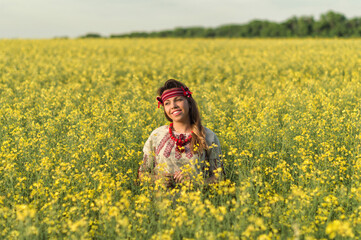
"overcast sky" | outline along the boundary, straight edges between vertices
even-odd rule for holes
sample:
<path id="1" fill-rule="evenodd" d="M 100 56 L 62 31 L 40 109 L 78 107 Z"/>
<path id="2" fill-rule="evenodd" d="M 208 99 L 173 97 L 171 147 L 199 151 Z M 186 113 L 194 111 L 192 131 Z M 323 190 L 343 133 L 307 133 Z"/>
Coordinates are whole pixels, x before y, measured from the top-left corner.
<path id="1" fill-rule="evenodd" d="M 0 38 L 50 38 L 63 36 L 76 37 L 89 33 L 98 33 L 104 36 L 135 31 L 148 31 L 171 29 L 178 27 L 200 26 L 207 27 L 214 27 L 232 23 L 243 24 L 255 19 L 269 20 L 280 22 L 294 16 L 314 16 L 317 20 L 322 13 L 332 10 L 343 14 L 348 18 L 361 17 L 361 0 L 0 0 Z"/>

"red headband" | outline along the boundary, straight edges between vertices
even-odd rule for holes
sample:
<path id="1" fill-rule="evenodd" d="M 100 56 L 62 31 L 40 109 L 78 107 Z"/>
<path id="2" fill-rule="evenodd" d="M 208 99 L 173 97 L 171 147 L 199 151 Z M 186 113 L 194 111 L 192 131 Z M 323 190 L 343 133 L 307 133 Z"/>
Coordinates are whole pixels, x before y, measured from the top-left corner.
<path id="1" fill-rule="evenodd" d="M 168 99 L 173 97 L 178 96 L 192 97 L 191 94 L 192 94 L 186 86 L 186 88 L 180 87 L 182 88 L 175 88 L 168 90 L 167 90 L 159 97 L 157 97 L 158 103 L 158 109 L 160 105 L 164 105 L 162 104 Z"/>

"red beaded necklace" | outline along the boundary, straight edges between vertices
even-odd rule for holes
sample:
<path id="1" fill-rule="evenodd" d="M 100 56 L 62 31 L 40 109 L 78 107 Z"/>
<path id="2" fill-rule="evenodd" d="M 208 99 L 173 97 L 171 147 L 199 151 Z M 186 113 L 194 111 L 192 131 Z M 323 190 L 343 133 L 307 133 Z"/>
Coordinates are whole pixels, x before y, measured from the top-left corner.
<path id="1" fill-rule="evenodd" d="M 190 143 L 190 141 L 192 137 L 192 133 L 187 139 L 183 140 L 181 138 L 183 136 L 181 133 L 180 138 L 177 138 L 173 135 L 172 129 L 173 127 L 173 123 L 170 123 L 169 130 L 170 138 L 174 141 L 175 141 L 177 147 L 175 148 L 180 152 L 184 152 L 185 150 L 185 148 L 183 146 L 187 144 L 189 141 Z M 193 132 L 194 131 L 190 132 L 193 133 Z"/>

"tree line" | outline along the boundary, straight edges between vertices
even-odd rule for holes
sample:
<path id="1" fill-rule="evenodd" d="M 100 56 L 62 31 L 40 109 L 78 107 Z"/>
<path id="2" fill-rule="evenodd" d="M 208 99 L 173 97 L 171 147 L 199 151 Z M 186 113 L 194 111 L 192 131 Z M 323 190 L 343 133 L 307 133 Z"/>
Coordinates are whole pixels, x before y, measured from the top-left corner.
<path id="1" fill-rule="evenodd" d="M 123 34 L 114 34 L 110 35 L 110 38 L 132 38 L 136 37 L 149 38 L 169 37 L 186 38 L 206 38 L 225 37 L 229 38 L 244 37 L 361 37 L 361 17 L 357 17 L 348 19 L 343 14 L 330 11 L 321 15 L 319 20 L 315 20 L 313 16 L 292 17 L 280 23 L 264 20 L 254 20 L 244 24 L 229 24 L 213 28 L 195 27 L 178 27 L 172 30 L 168 30 L 148 32 L 134 32 Z M 91 38 L 102 37 L 101 35 L 94 33 L 90 33 L 82 37 L 85 38 Z"/>

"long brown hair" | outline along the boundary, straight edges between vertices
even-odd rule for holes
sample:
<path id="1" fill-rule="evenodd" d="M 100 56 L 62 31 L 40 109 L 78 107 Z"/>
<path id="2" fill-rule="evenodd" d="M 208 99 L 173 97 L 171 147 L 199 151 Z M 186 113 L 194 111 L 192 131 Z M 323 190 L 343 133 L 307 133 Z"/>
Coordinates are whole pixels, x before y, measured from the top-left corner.
<path id="1" fill-rule="evenodd" d="M 200 153 L 208 148 L 205 138 L 205 130 L 201 123 L 201 119 L 197 104 L 196 104 L 195 100 L 191 97 L 187 97 L 186 99 L 187 99 L 189 107 L 189 115 L 191 126 L 192 131 L 193 131 L 192 135 L 191 144 L 191 150 L 193 153 L 196 148 L 196 152 Z M 161 96 L 165 90 L 171 89 L 174 88 L 182 88 L 180 87 L 186 88 L 186 86 L 182 83 L 174 79 L 170 79 L 165 82 L 163 86 L 158 89 L 158 95 Z M 168 116 L 164 109 L 164 113 L 167 119 L 172 123 L 172 119 L 168 117 Z"/>

